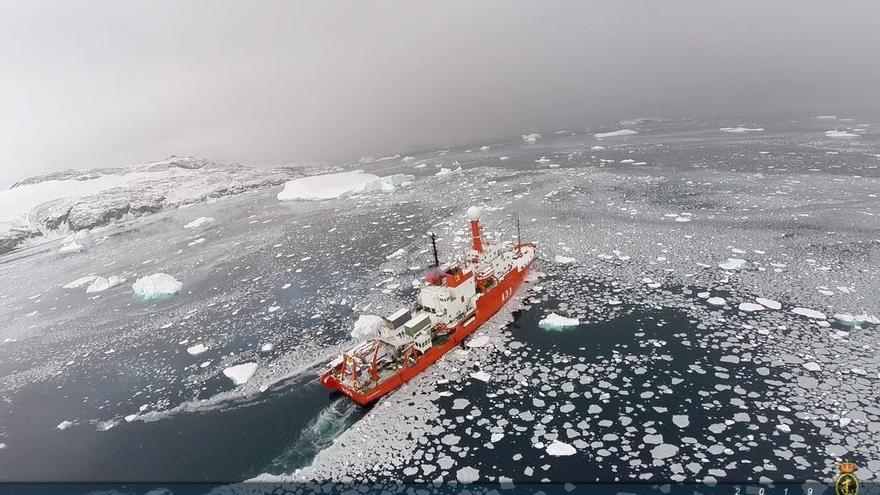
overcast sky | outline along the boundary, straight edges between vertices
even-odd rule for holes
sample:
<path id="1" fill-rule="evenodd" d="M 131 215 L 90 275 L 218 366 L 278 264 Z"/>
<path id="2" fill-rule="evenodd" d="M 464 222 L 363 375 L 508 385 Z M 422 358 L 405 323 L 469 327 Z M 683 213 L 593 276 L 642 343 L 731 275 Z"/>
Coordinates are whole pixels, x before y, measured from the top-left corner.
<path id="1" fill-rule="evenodd" d="M 0 5 L 0 184 L 52 169 L 123 165 L 186 154 L 259 165 L 304 161 L 343 161 L 447 144 L 470 143 L 515 136 L 523 132 L 600 123 L 641 116 L 720 116 L 802 111 L 876 110 L 880 103 L 880 3 L 876 1 L 570 1 L 431 1 L 363 2 L 87 0 L 81 1 L 4 0 Z"/>

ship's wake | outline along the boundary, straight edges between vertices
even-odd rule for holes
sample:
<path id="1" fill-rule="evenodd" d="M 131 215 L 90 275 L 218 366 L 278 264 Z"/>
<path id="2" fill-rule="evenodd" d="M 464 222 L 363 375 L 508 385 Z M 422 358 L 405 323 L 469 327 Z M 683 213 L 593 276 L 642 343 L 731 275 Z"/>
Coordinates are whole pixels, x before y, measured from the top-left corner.
<path id="1" fill-rule="evenodd" d="M 296 440 L 279 456 L 273 462 L 267 471 L 271 473 L 291 473 L 298 469 L 310 465 L 315 456 L 319 452 L 330 446 L 338 436 L 352 425 L 369 410 L 344 397 L 340 396 L 338 400 L 334 400 L 325 408 L 305 425 Z"/>

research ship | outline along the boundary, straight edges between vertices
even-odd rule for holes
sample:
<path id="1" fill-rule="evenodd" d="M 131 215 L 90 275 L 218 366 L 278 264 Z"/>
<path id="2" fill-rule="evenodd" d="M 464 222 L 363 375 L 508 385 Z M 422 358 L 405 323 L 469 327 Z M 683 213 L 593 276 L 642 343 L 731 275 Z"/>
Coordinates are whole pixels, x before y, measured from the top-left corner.
<path id="1" fill-rule="evenodd" d="M 466 210 L 470 221 L 471 245 L 465 263 L 439 263 L 435 239 L 431 233 L 434 264 L 422 283 L 415 303 L 383 318 L 376 336 L 355 346 L 332 361 L 320 377 L 321 383 L 329 389 L 341 392 L 361 405 L 368 405 L 399 387 L 423 371 L 463 341 L 503 307 L 518 290 L 536 257 L 537 249 L 534 244 L 520 242 L 517 221 L 517 242 L 492 245 L 484 239 L 480 220 L 481 210 L 475 206 Z"/>

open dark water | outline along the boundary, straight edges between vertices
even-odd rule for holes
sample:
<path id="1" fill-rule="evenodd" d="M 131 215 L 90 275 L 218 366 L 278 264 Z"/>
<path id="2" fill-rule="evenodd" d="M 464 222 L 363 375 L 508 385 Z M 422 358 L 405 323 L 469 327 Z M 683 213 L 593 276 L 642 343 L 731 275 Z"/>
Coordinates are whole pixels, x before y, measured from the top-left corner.
<path id="1" fill-rule="evenodd" d="M 449 412 L 457 398 L 466 397 L 482 416 L 509 418 L 503 438 L 487 450 L 486 435 L 474 436 L 470 427 L 477 417 L 447 431 L 461 435 L 459 446 L 480 451 L 471 465 L 485 472 L 528 483 L 544 479 L 591 483 L 627 480 L 656 480 L 668 474 L 668 463 L 680 464 L 689 478 L 710 475 L 728 480 L 756 482 L 761 472 L 776 479 L 807 480 L 825 458 L 806 448 L 785 461 L 772 451 L 789 441 L 777 429 L 772 408 L 755 410 L 753 403 L 761 400 L 769 386 L 749 361 L 732 368 L 719 359 L 726 353 L 722 346 L 695 349 L 692 344 L 708 335 L 697 327 L 697 321 L 674 309 L 622 307 L 618 317 L 565 329 L 547 330 L 538 327 L 538 321 L 560 302 L 552 299 L 521 312 L 509 328 L 515 350 L 510 362 L 512 378 L 488 383 L 475 380 L 450 387 L 452 394 L 439 400 Z M 543 424 L 539 431 L 557 434 L 566 444 L 581 439 L 591 445 L 572 456 L 553 457 L 534 445 L 534 427 Z M 666 463 L 656 464 L 643 437 L 648 433 L 662 436 L 662 441 L 680 448 Z M 805 444 L 822 445 L 818 429 L 806 423 L 796 427 Z M 687 416 L 687 426 L 679 427 L 671 417 Z M 739 411 L 747 415 L 740 421 L 723 421 Z M 710 426 L 724 422 L 724 430 L 714 434 Z M 559 412 L 564 404 L 573 405 L 572 411 Z M 586 366 L 587 371 L 576 372 L 576 365 Z M 528 411 L 529 421 L 517 416 Z M 528 362 L 529 370 L 522 369 L 521 362 Z M 504 390 L 516 386 L 513 394 Z M 590 411 L 597 406 L 602 410 L 597 413 Z M 543 402 L 536 408 L 534 399 Z M 533 474 L 523 472 L 529 466 Z"/>

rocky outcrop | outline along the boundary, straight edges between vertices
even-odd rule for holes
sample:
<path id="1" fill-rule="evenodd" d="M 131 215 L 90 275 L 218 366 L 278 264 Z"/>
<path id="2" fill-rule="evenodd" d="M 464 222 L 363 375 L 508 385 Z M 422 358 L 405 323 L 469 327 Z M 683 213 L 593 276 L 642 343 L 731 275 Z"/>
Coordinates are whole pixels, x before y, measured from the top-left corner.
<path id="1" fill-rule="evenodd" d="M 4 230 L 0 230 L 0 254 L 13 250 L 21 243 L 28 239 L 41 236 L 42 232 L 35 228 L 27 226 L 15 226 Z"/>
<path id="2" fill-rule="evenodd" d="M 28 239 L 60 230 L 79 231 L 102 226 L 122 219 L 154 213 L 164 209 L 244 192 L 255 189 L 279 185 L 291 179 L 325 171 L 330 168 L 319 164 L 306 166 L 260 169 L 190 157 L 172 157 L 167 160 L 121 168 L 93 169 L 85 171 L 67 170 L 43 174 L 16 183 L 13 188 L 39 188 L 41 183 L 49 181 L 70 181 L 72 190 L 76 190 L 76 183 L 115 175 L 123 185 L 82 196 L 56 198 L 38 205 L 26 213 L 25 220 L 0 225 L 0 254 L 10 251 Z"/>

